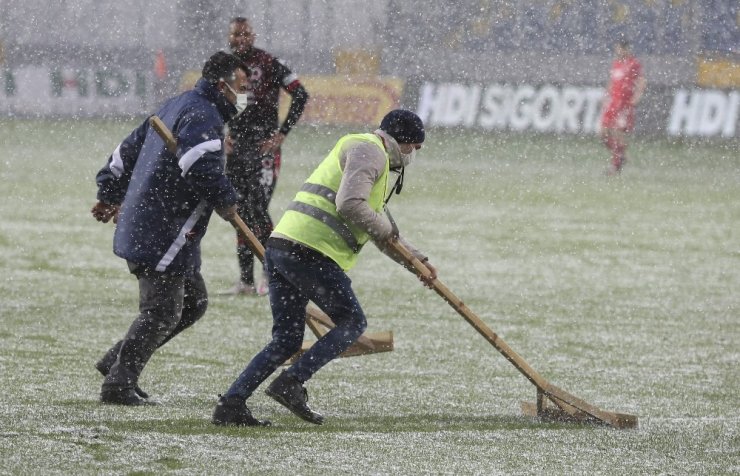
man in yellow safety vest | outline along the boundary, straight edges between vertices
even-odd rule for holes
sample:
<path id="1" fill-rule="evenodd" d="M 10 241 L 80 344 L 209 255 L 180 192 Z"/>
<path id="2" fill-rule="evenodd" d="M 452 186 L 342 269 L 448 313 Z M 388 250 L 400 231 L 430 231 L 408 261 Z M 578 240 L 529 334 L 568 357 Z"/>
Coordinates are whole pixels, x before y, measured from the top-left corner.
<path id="1" fill-rule="evenodd" d="M 301 418 L 315 424 L 322 424 L 323 416 L 307 407 L 307 391 L 303 386 L 317 371 L 348 348 L 366 330 L 367 322 L 346 272 L 355 265 L 361 248 L 370 240 L 397 262 L 402 263 L 387 246 L 390 240 L 400 239 L 430 271 L 430 277 L 421 279 L 430 282 L 436 278 L 436 270 L 425 255 L 399 236 L 398 230 L 385 206 L 393 191 L 400 192 L 404 171 L 424 142 L 425 132 L 422 120 L 412 111 L 396 109 L 386 115 L 377 130 L 372 133 L 346 135 L 340 139 L 329 154 L 317 167 L 298 192 L 268 240 L 265 252 L 265 266 L 269 279 L 269 294 L 273 317 L 272 341 L 255 356 L 225 394 L 221 396 L 213 414 L 212 423 L 219 425 L 264 426 L 270 422 L 254 419 L 246 405 L 246 400 L 276 369 L 301 348 L 305 327 L 305 309 L 310 299 L 330 317 L 336 325 L 268 386 L 266 393 Z M 389 187 L 390 171 L 399 173 L 395 185 Z"/>

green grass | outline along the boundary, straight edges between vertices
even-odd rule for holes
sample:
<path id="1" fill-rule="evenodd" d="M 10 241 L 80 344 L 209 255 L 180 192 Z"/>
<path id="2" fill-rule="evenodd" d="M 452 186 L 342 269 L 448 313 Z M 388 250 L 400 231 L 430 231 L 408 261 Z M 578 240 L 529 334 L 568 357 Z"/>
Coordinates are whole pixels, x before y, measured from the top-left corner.
<path id="1" fill-rule="evenodd" d="M 96 402 L 101 381 L 92 364 L 126 329 L 136 314 L 137 287 L 122 261 L 111 254 L 112 226 L 95 223 L 88 213 L 95 196 L 94 175 L 134 122 L 0 121 L 0 276 L 0 386 L 0 473 L 365 474 L 740 474 L 740 320 L 740 156 L 737 143 L 712 144 L 636 138 L 623 176 L 604 178 L 607 155 L 595 138 L 505 135 L 429 130 L 427 144 L 407 172 L 405 190 L 390 203 L 403 234 L 429 254 L 443 281 L 547 380 L 604 409 L 639 415 L 640 428 L 633 430 L 536 422 L 520 414 L 519 401 L 534 401 L 535 388 L 432 291 L 422 288 L 413 276 L 369 246 L 351 276 L 369 320 L 369 330 L 394 330 L 394 352 L 332 362 L 308 384 L 312 406 L 326 415 L 326 425 L 316 427 L 299 420 L 258 391 L 249 402 L 256 416 L 274 420 L 268 429 L 219 428 L 208 423 L 215 401 L 269 337 L 270 315 L 267 300 L 212 297 L 205 319 L 154 355 L 140 383 L 163 404 L 152 408 L 113 408 Z M 314 165 L 343 131 L 303 126 L 290 134 L 272 212 L 276 219 Z M 204 275 L 211 292 L 232 285 L 237 273 L 231 228 L 215 217 L 204 242 Z"/>

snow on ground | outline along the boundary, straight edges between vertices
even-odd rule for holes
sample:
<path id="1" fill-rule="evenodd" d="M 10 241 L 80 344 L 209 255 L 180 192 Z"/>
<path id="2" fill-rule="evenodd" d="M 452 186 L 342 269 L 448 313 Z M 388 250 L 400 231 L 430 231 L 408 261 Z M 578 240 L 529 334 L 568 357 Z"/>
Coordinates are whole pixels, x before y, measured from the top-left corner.
<path id="1" fill-rule="evenodd" d="M 596 140 L 514 136 L 482 137 L 431 131 L 430 140 L 407 173 L 405 191 L 390 204 L 403 233 L 431 256 L 443 282 L 543 376 L 570 392 L 606 410 L 638 414 L 640 429 L 628 431 L 537 422 L 520 415 L 519 402 L 535 400 L 535 388 L 443 301 L 370 246 L 351 276 L 369 319 L 369 330 L 393 330 L 395 351 L 332 362 L 309 383 L 310 403 L 327 416 L 327 424 L 317 428 L 297 419 L 259 392 L 249 401 L 255 415 L 275 421 L 269 429 L 222 429 L 208 423 L 214 402 L 268 338 L 270 323 L 267 300 L 212 297 L 206 318 L 155 355 L 140 382 L 162 405 L 146 409 L 102 406 L 96 401 L 101 379 L 91 364 L 125 331 L 136 311 L 136 283 L 110 251 L 112 227 L 95 223 L 87 214 L 94 199 L 94 174 L 132 124 L 18 123 L 0 130 L 7 151 L 0 164 L 0 185 L 5 199 L 0 205 L 0 308 L 3 325 L 0 332 L 0 473 L 328 473 L 383 474 L 435 473 L 500 474 L 556 473 L 569 474 L 738 473 L 740 416 L 735 395 L 740 387 L 739 307 L 740 163 L 727 147 L 696 144 L 684 147 L 645 139 L 634 147 L 634 157 L 621 177 L 611 180 L 601 176 L 605 156 Z M 337 134 L 298 129 L 292 134 L 274 206 L 276 218 L 311 168 L 330 147 Z M 204 274 L 211 292 L 231 285 L 236 275 L 232 229 L 215 218 L 204 244 Z"/>

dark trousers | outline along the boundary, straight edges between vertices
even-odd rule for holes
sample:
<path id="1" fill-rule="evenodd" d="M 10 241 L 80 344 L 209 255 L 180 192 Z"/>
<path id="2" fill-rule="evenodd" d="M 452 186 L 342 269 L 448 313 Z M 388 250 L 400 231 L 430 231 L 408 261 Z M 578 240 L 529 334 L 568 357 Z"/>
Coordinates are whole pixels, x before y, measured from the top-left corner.
<path id="1" fill-rule="evenodd" d="M 255 150 L 244 151 L 238 156 L 230 156 L 227 163 L 227 175 L 238 193 L 237 206 L 237 211 L 239 215 L 263 245 L 273 230 L 273 222 L 269 213 L 269 205 L 276 185 L 279 168 L 280 153 L 261 155 L 254 145 Z M 254 276 L 254 255 L 239 233 L 237 233 L 237 254 L 240 271 L 240 280 L 246 284 L 253 285 L 255 281 Z"/>
<path id="2" fill-rule="evenodd" d="M 332 318 L 336 326 L 322 337 L 286 371 L 300 382 L 308 381 L 318 370 L 345 350 L 363 333 L 367 326 L 365 315 L 351 287 L 351 281 L 345 272 L 333 261 L 305 248 L 298 250 L 277 249 L 269 244 L 264 257 L 269 280 L 269 294 L 273 317 L 272 340 L 251 361 L 226 393 L 227 397 L 248 398 L 264 380 L 272 374 L 276 369 L 301 348 L 304 334 L 306 306 L 310 300 Z"/>
<path id="3" fill-rule="evenodd" d="M 184 275 L 157 272 L 151 269 L 129 264 L 131 272 L 137 276 L 139 287 L 139 316 L 134 320 L 123 339 L 117 343 L 106 353 L 101 361 L 102 367 L 110 367 L 103 385 L 114 387 L 132 387 L 137 384 L 139 376 L 156 349 L 193 324 L 204 315 L 208 304 L 207 291 L 201 274 L 196 270 Z"/>

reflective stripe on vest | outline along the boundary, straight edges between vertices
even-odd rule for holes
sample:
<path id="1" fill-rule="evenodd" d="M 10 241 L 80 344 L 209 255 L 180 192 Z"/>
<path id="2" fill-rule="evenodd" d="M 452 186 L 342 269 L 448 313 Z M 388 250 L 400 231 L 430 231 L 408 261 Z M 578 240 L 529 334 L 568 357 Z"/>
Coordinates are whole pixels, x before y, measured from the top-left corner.
<path id="1" fill-rule="evenodd" d="M 336 192 L 331 189 L 330 188 L 320 184 L 304 183 L 301 189 L 303 191 L 316 194 L 325 198 L 332 203 L 335 204 Z"/>
<path id="2" fill-rule="evenodd" d="M 294 201 L 290 203 L 287 209 L 295 211 L 312 217 L 322 222 L 338 234 L 346 243 L 354 253 L 358 253 L 361 249 L 363 245 L 358 244 L 356 239 L 347 225 L 325 211 L 317 207 L 303 203 Z"/>

